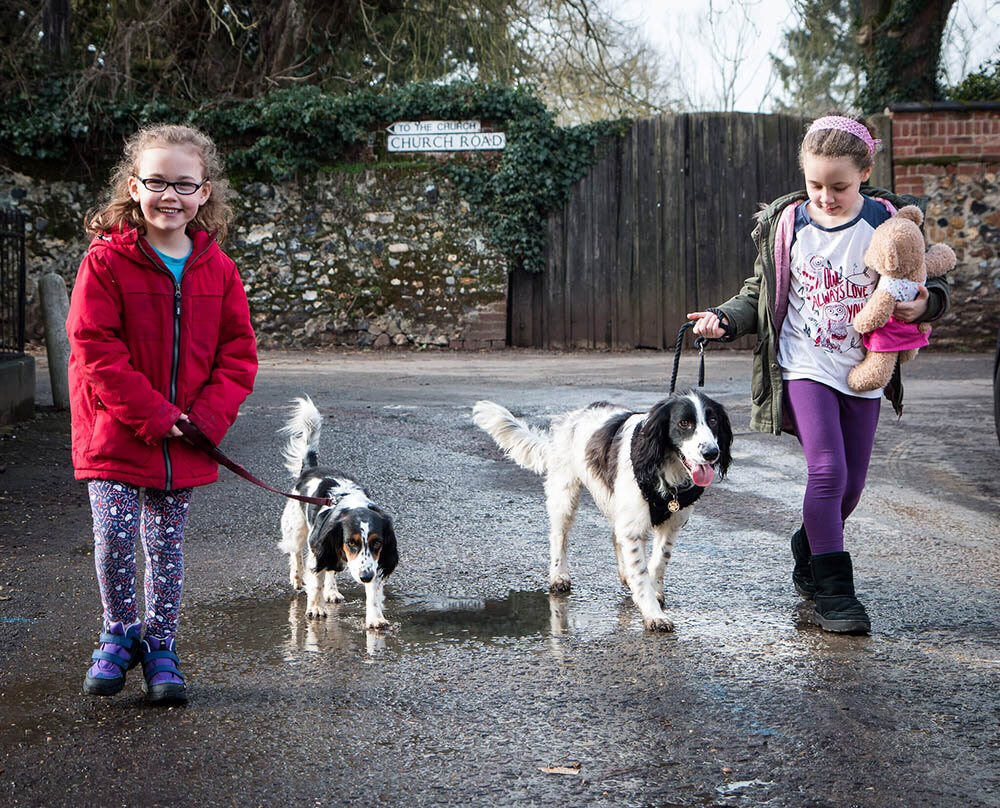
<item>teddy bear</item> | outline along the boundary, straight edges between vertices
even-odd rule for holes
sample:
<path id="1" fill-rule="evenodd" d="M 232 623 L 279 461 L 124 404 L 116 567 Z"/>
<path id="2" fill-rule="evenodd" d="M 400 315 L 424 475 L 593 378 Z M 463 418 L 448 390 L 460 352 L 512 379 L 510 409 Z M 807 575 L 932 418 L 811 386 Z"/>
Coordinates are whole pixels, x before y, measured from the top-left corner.
<path id="1" fill-rule="evenodd" d="M 876 228 L 864 257 L 865 263 L 880 276 L 875 290 L 855 317 L 853 324 L 856 331 L 861 334 L 867 353 L 864 359 L 850 370 L 847 381 L 850 388 L 859 392 L 878 390 L 886 386 L 892 377 L 897 357 L 903 362 L 913 359 L 920 348 L 929 344 L 928 335 L 931 329 L 928 323 L 904 323 L 891 317 L 896 301 L 910 301 L 917 297 L 919 284 L 923 284 L 927 278 L 943 275 L 956 265 L 955 253 L 947 244 L 936 244 L 925 251 L 924 238 L 920 228 L 924 216 L 918 207 L 909 204 L 898 211 L 898 215 L 884 222 Z"/>

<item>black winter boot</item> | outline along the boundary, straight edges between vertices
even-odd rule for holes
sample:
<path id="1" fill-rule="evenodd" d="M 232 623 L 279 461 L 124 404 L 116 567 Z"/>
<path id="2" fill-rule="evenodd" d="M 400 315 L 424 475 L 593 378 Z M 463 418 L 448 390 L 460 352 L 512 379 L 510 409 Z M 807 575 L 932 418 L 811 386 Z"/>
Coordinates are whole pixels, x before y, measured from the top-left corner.
<path id="1" fill-rule="evenodd" d="M 849 553 L 842 551 L 813 555 L 810 562 L 816 587 L 815 607 L 809 619 L 827 631 L 850 634 L 870 634 L 870 621 L 865 609 L 855 595 L 851 557 Z"/>
<path id="2" fill-rule="evenodd" d="M 791 549 L 794 561 L 794 566 L 792 574 L 792 579 L 795 590 L 801 597 L 812 600 L 816 592 L 816 586 L 812 570 L 809 564 L 811 553 L 805 528 L 803 524 L 791 537 Z"/>

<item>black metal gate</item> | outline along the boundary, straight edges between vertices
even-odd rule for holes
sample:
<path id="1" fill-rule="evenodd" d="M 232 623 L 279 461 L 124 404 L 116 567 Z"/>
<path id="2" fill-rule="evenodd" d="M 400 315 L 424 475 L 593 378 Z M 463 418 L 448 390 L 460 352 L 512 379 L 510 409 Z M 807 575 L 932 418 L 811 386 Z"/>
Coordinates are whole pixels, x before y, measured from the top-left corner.
<path id="1" fill-rule="evenodd" d="M 25 338 L 26 283 L 25 237 L 25 223 L 23 213 L 16 211 L 0 210 L 0 355 L 23 354 Z"/>

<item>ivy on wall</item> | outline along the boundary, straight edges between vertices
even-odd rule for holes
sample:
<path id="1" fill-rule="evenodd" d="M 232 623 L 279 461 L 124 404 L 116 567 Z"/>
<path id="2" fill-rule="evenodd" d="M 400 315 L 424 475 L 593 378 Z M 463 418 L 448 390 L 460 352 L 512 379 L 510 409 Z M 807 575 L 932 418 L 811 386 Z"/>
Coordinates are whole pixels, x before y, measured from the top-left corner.
<path id="1" fill-rule="evenodd" d="M 626 128 L 628 121 L 605 121 L 567 128 L 555 126 L 553 114 L 528 90 L 468 83 L 412 83 L 387 92 L 366 91 L 333 97 L 310 85 L 275 91 L 267 95 L 185 110 L 130 99 L 109 101 L 94 114 L 76 110 L 62 85 L 54 83 L 44 98 L 8 99 L 0 105 L 0 148 L 28 162 L 43 161 L 68 167 L 82 158 L 90 167 L 117 159 L 120 142 L 140 124 L 181 120 L 202 128 L 217 141 L 227 157 L 227 169 L 237 180 L 283 180 L 310 173 L 354 155 L 391 121 L 429 119 L 453 120 L 480 119 L 496 125 L 507 133 L 507 149 L 499 156 L 488 154 L 450 160 L 446 170 L 472 206 L 480 212 L 492 241 L 512 266 L 534 271 L 543 270 L 547 215 L 565 203 L 572 185 L 585 175 L 598 158 L 601 139 Z"/>

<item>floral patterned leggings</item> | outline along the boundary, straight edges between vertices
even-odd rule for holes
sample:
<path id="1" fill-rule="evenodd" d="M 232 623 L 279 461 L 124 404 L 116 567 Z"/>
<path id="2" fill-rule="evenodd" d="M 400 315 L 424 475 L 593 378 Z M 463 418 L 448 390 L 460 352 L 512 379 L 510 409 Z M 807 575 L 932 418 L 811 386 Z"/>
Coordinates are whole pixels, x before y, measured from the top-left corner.
<path id="1" fill-rule="evenodd" d="M 147 561 L 144 578 L 146 616 L 144 633 L 161 638 L 170 638 L 176 635 L 183 580 L 183 534 L 192 492 L 191 488 L 164 491 L 149 488 L 143 489 L 119 482 L 106 480 L 90 480 L 88 484 L 93 520 L 95 547 L 95 563 L 106 625 L 117 622 L 129 625 L 137 621 L 135 539 L 141 537 Z"/>

